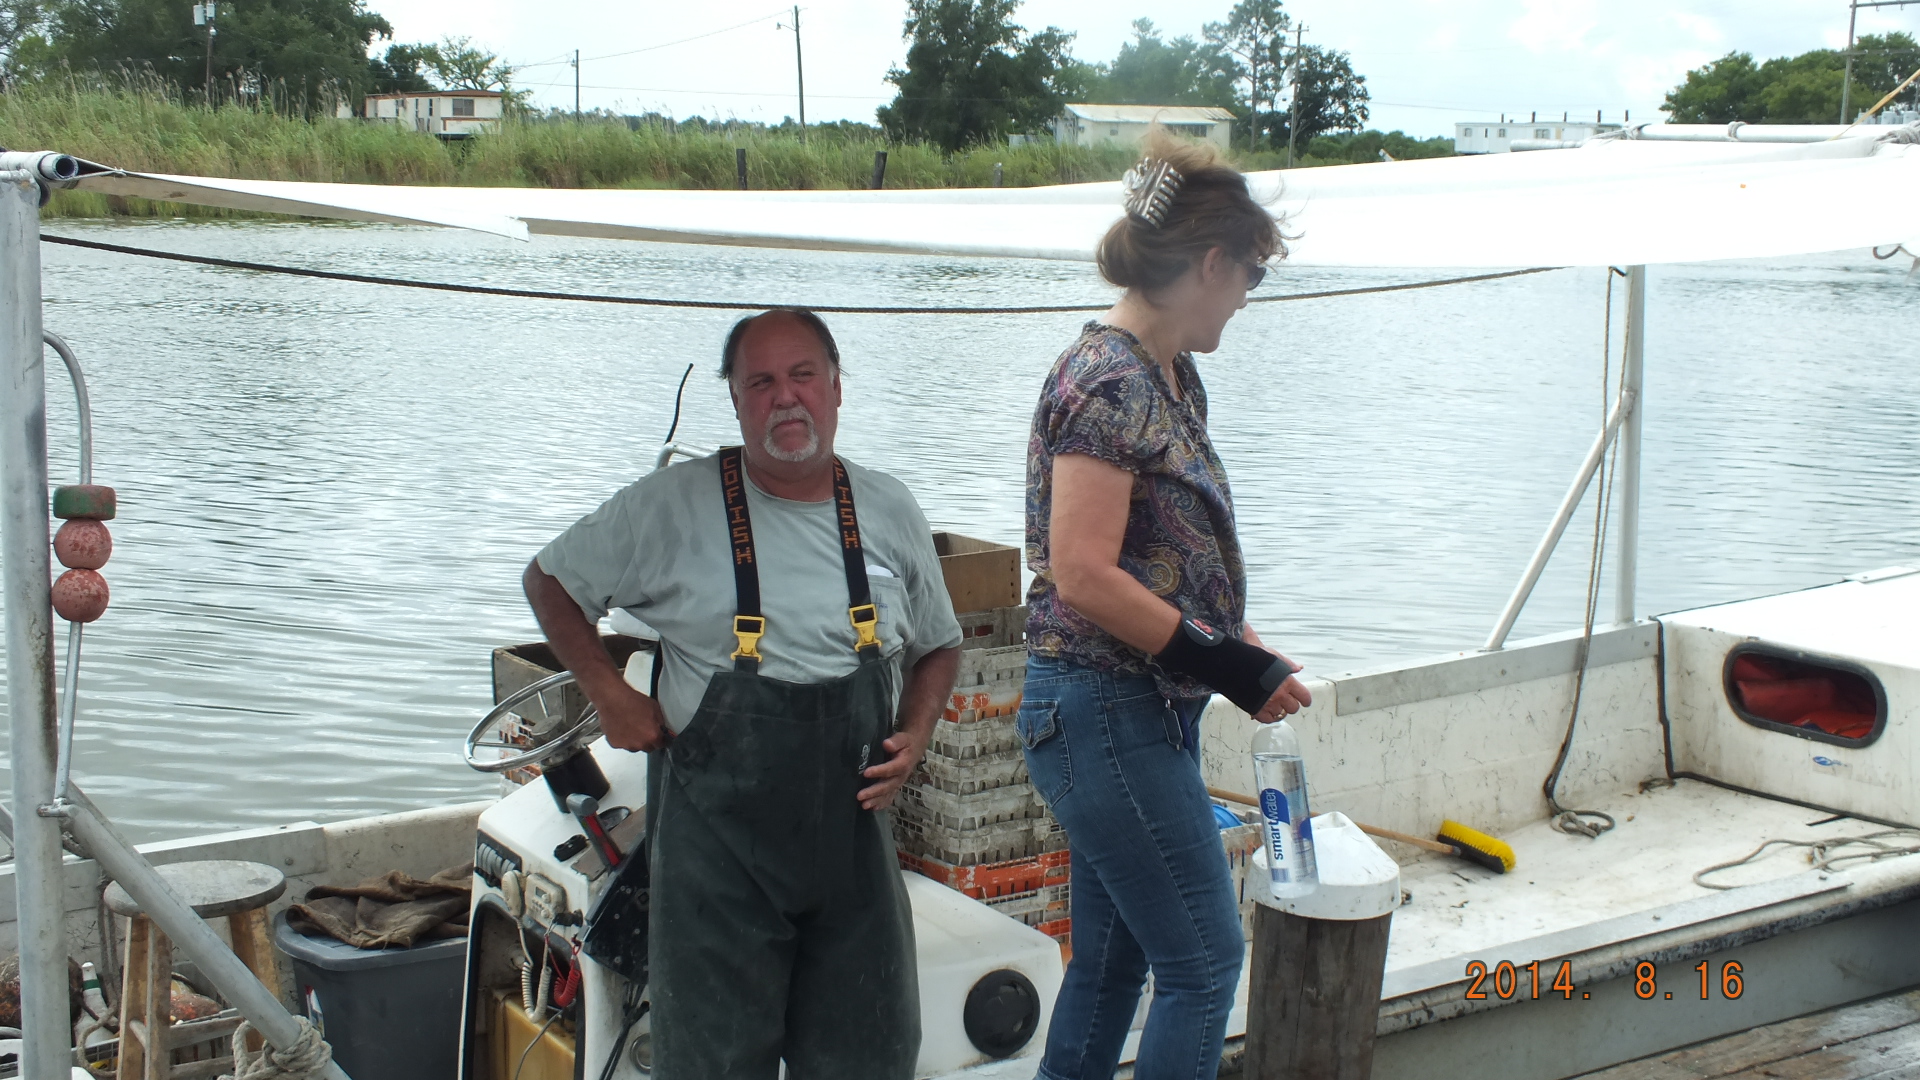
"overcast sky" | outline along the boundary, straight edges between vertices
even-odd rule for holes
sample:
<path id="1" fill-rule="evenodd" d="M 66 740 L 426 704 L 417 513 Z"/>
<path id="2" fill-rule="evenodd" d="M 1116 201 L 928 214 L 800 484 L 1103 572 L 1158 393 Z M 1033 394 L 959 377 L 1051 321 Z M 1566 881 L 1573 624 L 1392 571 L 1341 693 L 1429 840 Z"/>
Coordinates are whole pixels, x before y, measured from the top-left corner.
<path id="1" fill-rule="evenodd" d="M 1693 67 L 1737 49 L 1762 59 L 1846 43 L 1847 7 L 1844 0 L 1462 0 L 1287 0 L 1286 9 L 1307 26 L 1307 40 L 1347 51 L 1373 94 L 1371 126 L 1423 135 L 1451 134 L 1453 121 L 1531 112 L 1657 119 L 1661 97 Z M 573 105 L 573 50 L 580 49 L 581 106 L 775 122 L 797 112 L 791 14 L 763 0 L 530 3 L 525 0 L 369 0 L 407 42 L 463 34 L 521 66 L 520 85 L 534 90 L 536 105 Z M 809 121 L 868 120 L 893 94 L 885 72 L 903 60 L 903 0 L 820 0 L 800 5 Z M 1131 20 L 1149 17 L 1171 37 L 1199 33 L 1203 23 L 1223 18 L 1232 0 L 1027 0 L 1018 17 L 1031 30 L 1051 25 L 1078 35 L 1072 50 L 1083 61 L 1109 61 L 1131 34 Z M 1920 6 L 1862 11 L 1860 33 L 1920 29 Z"/>

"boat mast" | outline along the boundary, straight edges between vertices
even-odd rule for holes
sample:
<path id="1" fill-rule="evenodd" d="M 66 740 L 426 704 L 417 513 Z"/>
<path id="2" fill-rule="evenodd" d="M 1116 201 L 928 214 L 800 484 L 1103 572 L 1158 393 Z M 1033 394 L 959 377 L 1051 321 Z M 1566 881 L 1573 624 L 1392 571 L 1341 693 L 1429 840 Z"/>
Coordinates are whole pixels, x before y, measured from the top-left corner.
<path id="1" fill-rule="evenodd" d="M 1624 359 L 1622 373 L 1623 399 L 1632 403 L 1621 430 L 1617 469 L 1614 481 L 1620 494 L 1615 623 L 1625 625 L 1636 619 L 1637 551 L 1640 509 L 1641 441 L 1644 397 L 1642 390 L 1644 361 L 1646 268 L 1643 264 L 1628 268 Z"/>
<path id="2" fill-rule="evenodd" d="M 19 946 L 22 1049 L 19 1076 L 33 1080 L 70 1076 L 67 953 L 63 922 L 61 822 L 38 812 L 53 799 L 56 733 L 50 587 L 50 556 L 45 377 L 39 249 L 40 182 L 17 161 L 0 161 L 0 210 L 0 575 L 6 591 L 5 619 L 11 746 L 14 865 Z"/>
<path id="3" fill-rule="evenodd" d="M 1490 652 L 1502 649 L 1511 630 L 1615 439 L 1619 438 L 1614 484 L 1622 485 L 1616 623 L 1626 624 L 1634 622 L 1640 489 L 1641 399 L 1642 388 L 1646 266 L 1637 264 L 1627 270 L 1628 295 L 1622 380 L 1618 397 L 1567 492 L 1481 651 Z"/>

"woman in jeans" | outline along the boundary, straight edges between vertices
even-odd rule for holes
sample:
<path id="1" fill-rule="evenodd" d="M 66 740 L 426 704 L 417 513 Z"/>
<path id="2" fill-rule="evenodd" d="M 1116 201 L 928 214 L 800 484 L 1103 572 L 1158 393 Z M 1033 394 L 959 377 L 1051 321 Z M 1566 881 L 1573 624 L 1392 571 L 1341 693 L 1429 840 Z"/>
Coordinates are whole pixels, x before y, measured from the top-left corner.
<path id="1" fill-rule="evenodd" d="M 1044 1080 L 1110 1080 L 1150 969 L 1155 993 L 1134 1063 L 1139 1080 L 1189 1080 L 1216 1075 L 1243 957 L 1242 931 L 1230 875 L 1199 767 L 1197 720 L 1214 691 L 1268 723 L 1311 702 L 1289 662 L 1266 648 L 1245 620 L 1245 575 L 1226 475 L 1207 434 L 1207 400 L 1191 354 L 1210 353 L 1273 257 L 1286 254 L 1277 224 L 1209 145 L 1183 143 L 1157 131 L 1126 183 L 1127 211 L 1098 248 L 1101 273 L 1126 293 L 1102 319 L 1089 323 L 1048 375 L 1033 424 L 1029 450 L 1026 543 L 1031 570 L 1028 670 L 1018 726 L 1033 781 L 1067 831 L 1072 854 L 1072 957 L 1056 1004 L 1039 1076 Z"/>

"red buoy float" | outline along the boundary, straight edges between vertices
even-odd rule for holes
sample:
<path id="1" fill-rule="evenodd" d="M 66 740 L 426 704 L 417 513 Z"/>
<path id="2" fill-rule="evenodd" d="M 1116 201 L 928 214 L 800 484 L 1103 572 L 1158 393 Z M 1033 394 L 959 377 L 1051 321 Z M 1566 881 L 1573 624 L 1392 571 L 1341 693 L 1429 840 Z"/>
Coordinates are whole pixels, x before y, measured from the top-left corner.
<path id="1" fill-rule="evenodd" d="M 109 604 L 109 588 L 103 576 L 93 569 L 78 568 L 68 570 L 55 581 L 51 590 L 52 606 L 62 619 L 77 623 L 89 623 L 100 618 Z"/>
<path id="2" fill-rule="evenodd" d="M 68 568 L 98 570 L 107 563 L 112 553 L 113 543 L 109 529 L 101 520 L 78 518 L 68 520 L 61 525 L 53 540 L 54 553 L 61 564 Z"/>

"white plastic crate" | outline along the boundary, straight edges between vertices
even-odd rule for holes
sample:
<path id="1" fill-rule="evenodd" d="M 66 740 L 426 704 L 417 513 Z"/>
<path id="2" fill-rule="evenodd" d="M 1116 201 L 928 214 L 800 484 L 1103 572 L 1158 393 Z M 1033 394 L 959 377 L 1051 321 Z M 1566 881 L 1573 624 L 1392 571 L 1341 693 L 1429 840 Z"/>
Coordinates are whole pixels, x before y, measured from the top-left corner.
<path id="1" fill-rule="evenodd" d="M 1070 898 L 1070 882 L 982 901 L 997 912 L 1031 926 L 1068 917 Z"/>
<path id="2" fill-rule="evenodd" d="M 1248 941 L 1252 941 L 1252 914 L 1256 903 L 1249 889 L 1263 889 L 1268 886 L 1261 878 L 1250 875 L 1253 853 L 1263 844 L 1263 824 L 1259 812 L 1250 807 L 1221 804 L 1244 824 L 1219 831 L 1227 859 L 1232 883 L 1243 925 L 1243 934 Z"/>
<path id="3" fill-rule="evenodd" d="M 896 811 L 893 818 L 896 841 L 901 848 L 914 855 L 926 856 L 957 867 L 974 866 L 1027 858 L 1043 853 L 1037 841 L 1033 819 L 1016 819 L 965 830 L 953 828 Z"/>
<path id="4" fill-rule="evenodd" d="M 1004 647 L 963 649 L 954 686 L 943 718 L 958 724 L 1011 716 L 1017 712 L 1025 679 L 1026 649 L 1023 644 Z"/>
<path id="5" fill-rule="evenodd" d="M 1017 748 L 967 759 L 954 759 L 930 750 L 909 783 L 960 795 L 969 795 L 1012 785 L 1028 783 L 1029 777 L 1024 753 Z"/>
<path id="6" fill-rule="evenodd" d="M 901 789 L 898 807 L 903 816 L 963 831 L 1003 822 L 1036 819 L 1046 815 L 1046 806 L 1028 782 L 969 794 L 956 794 L 929 787 L 909 784 Z"/>
<path id="7" fill-rule="evenodd" d="M 997 648 L 1022 644 L 1025 640 L 1024 631 L 1028 610 L 1024 605 L 957 614 L 957 619 L 961 627 L 963 649 Z"/>
<path id="8" fill-rule="evenodd" d="M 964 722 L 942 718 L 937 720 L 929 745 L 928 754 L 955 762 L 966 762 L 1010 752 L 1019 753 L 1021 747 L 1015 724 L 1015 713 L 983 719 L 970 719 Z"/>

